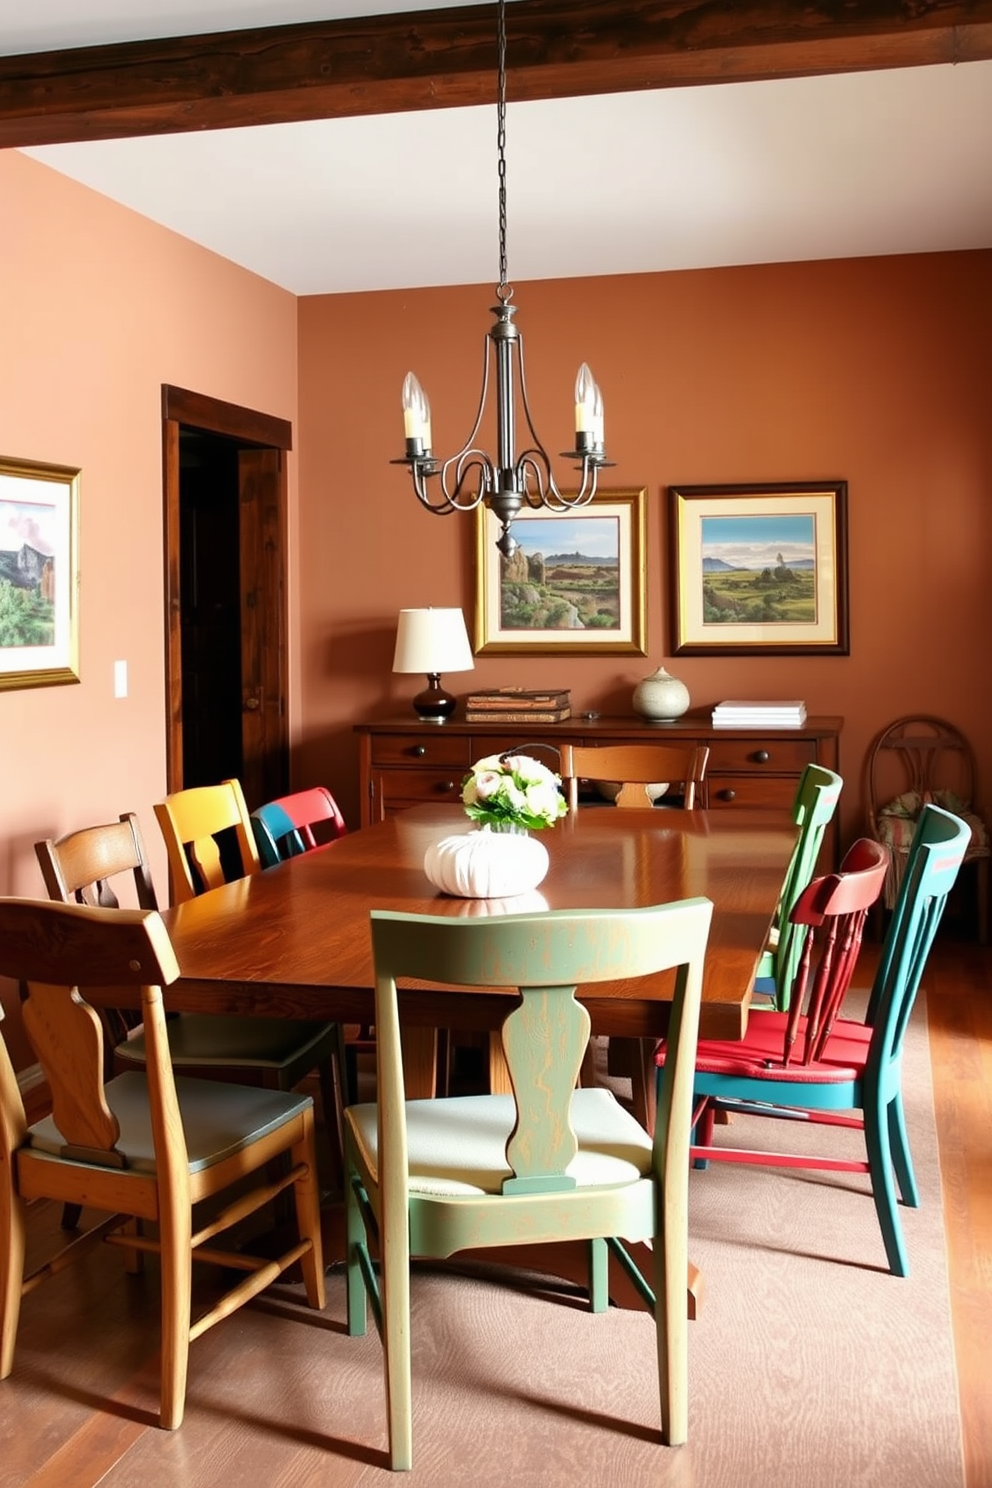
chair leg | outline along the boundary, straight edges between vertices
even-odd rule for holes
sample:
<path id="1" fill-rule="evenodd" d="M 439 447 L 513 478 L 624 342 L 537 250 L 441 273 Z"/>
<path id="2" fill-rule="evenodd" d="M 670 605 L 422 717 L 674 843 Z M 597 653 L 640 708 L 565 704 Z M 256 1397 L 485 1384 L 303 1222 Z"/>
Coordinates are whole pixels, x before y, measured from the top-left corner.
<path id="1" fill-rule="evenodd" d="M 684 1444 L 688 1434 L 688 1310 L 686 1304 L 686 1280 L 688 1264 L 687 1221 L 687 1201 L 675 1203 L 665 1202 L 660 1233 L 653 1237 L 653 1283 L 656 1297 L 655 1317 L 662 1439 L 665 1444 L 673 1446 Z"/>
<path id="2" fill-rule="evenodd" d="M 329 1154 L 329 1174 L 333 1188 L 341 1190 L 344 1180 L 342 1150 L 343 1130 L 343 1110 L 347 1100 L 348 1080 L 343 1029 L 339 1023 L 337 1027 L 337 1049 L 331 1059 L 322 1061 L 317 1071 Z"/>
<path id="3" fill-rule="evenodd" d="M 316 1145 L 312 1106 L 303 1116 L 303 1134 L 300 1141 L 292 1147 L 292 1159 L 294 1166 L 303 1163 L 307 1168 L 306 1175 L 297 1180 L 293 1186 L 297 1226 L 300 1239 L 310 1241 L 312 1247 L 299 1258 L 308 1306 L 322 1311 L 326 1302 L 320 1210 L 320 1188 L 316 1165 Z"/>
<path id="4" fill-rule="evenodd" d="M 890 1268 L 893 1274 L 902 1277 L 909 1275 L 909 1265 L 897 1205 L 889 1135 L 888 1111 L 882 1108 L 879 1092 L 864 1093 L 864 1131 L 874 1203 Z"/>
<path id="5" fill-rule="evenodd" d="M 904 1105 L 900 1091 L 888 1106 L 887 1115 L 889 1136 L 893 1162 L 902 1202 L 907 1207 L 916 1208 L 920 1207 L 920 1197 L 912 1161 L 905 1121 Z"/>
<path id="6" fill-rule="evenodd" d="M 412 1398 L 410 1320 L 410 1262 L 407 1213 L 392 1221 L 384 1214 L 381 1275 L 383 1324 L 382 1328 L 389 1437 L 390 1467 L 395 1471 L 412 1469 Z"/>
<path id="7" fill-rule="evenodd" d="M 347 1158 L 347 1141 L 346 1137 L 346 1262 L 347 1314 L 348 1334 L 353 1337 L 364 1336 L 367 1330 L 367 1293 L 359 1259 L 360 1251 L 367 1243 L 365 1227 L 358 1199 L 352 1180 L 352 1170 Z"/>
<path id="8" fill-rule="evenodd" d="M 78 1229 L 82 1211 L 82 1205 L 66 1202 L 63 1206 L 60 1224 L 61 1229 L 69 1231 Z"/>
<path id="9" fill-rule="evenodd" d="M 23 1202 L 13 1188 L 9 1165 L 5 1164 L 0 1171 L 0 1379 L 8 1378 L 12 1370 L 22 1291 L 25 1248 L 25 1218 Z"/>
<path id="10" fill-rule="evenodd" d="M 606 1312 L 609 1304 L 609 1250 L 606 1240 L 602 1238 L 594 1238 L 589 1241 L 589 1280 L 590 1310 L 594 1313 Z"/>
<path id="11" fill-rule="evenodd" d="M 191 1209 L 188 1203 L 178 1213 L 175 1206 L 163 1206 L 160 1217 L 161 1307 L 161 1427 L 171 1430 L 178 1428 L 183 1421 L 188 1365 L 192 1280 Z"/>

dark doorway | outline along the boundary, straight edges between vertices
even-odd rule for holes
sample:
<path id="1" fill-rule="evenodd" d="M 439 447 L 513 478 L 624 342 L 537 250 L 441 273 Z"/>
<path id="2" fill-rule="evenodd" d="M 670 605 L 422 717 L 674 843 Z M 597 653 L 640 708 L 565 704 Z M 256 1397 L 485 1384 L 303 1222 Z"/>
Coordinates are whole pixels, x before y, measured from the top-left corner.
<path id="1" fill-rule="evenodd" d="M 167 385 L 163 389 L 163 419 L 167 636 L 167 790 L 239 778 L 250 808 L 283 794 L 288 787 L 286 560 L 286 452 L 291 446 L 291 428 L 285 421 Z"/>
<path id="2" fill-rule="evenodd" d="M 243 774 L 238 444 L 231 438 L 180 425 L 180 585 L 182 701 L 182 774 L 185 787 L 214 783 Z"/>

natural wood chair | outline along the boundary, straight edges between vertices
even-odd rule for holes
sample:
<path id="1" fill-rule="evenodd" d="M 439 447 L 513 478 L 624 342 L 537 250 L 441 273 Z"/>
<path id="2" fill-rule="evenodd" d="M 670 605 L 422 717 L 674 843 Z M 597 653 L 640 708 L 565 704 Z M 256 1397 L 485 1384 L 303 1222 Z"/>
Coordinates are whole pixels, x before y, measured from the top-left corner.
<path id="1" fill-rule="evenodd" d="M 372 911 L 371 924 L 376 981 L 377 1103 L 350 1106 L 346 1114 L 349 1333 L 363 1334 L 369 1298 L 384 1347 L 391 1467 L 412 1466 L 412 1428 L 409 1289 L 411 1256 L 445 1257 L 469 1248 L 589 1240 L 591 1310 L 608 1306 L 608 1251 L 615 1253 L 654 1311 L 663 1441 L 675 1445 L 687 1435 L 687 1223 L 690 1098 L 704 958 L 713 905 L 704 898 L 658 907 L 463 919 Z M 520 995 L 501 1028 L 514 1093 L 405 1101 L 397 984 L 399 976 L 466 987 L 509 987 Z M 591 1029 L 588 1011 L 575 998 L 576 986 L 650 975 L 676 967 L 670 1029 L 671 1059 L 660 1086 L 654 1139 L 606 1090 L 574 1088 Z M 621 1240 L 652 1242 L 653 1292 L 638 1272 Z M 370 1234 L 381 1258 L 381 1286 L 371 1259 Z"/>
<path id="2" fill-rule="evenodd" d="M 230 1015 L 171 1013 L 166 1024 L 171 1059 L 175 1073 L 236 1082 L 274 1090 L 291 1091 L 312 1071 L 317 1071 L 328 1137 L 331 1182 L 339 1188 L 343 1179 L 341 1148 L 345 1069 L 341 1030 L 337 1024 Z M 137 816 L 127 812 L 116 822 L 79 829 L 57 840 L 47 839 L 34 844 L 49 898 L 65 903 L 88 903 L 117 909 L 120 903 L 113 882 L 123 875 L 133 875 L 138 906 L 149 911 L 159 908 Z M 138 1010 L 107 1007 L 100 1010 L 106 1029 L 107 1073 L 144 1068 L 148 1050 Z M 66 1211 L 63 1222 L 69 1227 L 78 1219 L 78 1212 Z"/>
<path id="3" fill-rule="evenodd" d="M 563 745 L 561 749 L 561 774 L 570 809 L 575 811 L 579 802 L 579 782 L 584 780 L 617 786 L 615 806 L 641 808 L 654 806 L 655 800 L 674 792 L 676 799 L 673 803 L 688 809 L 693 809 L 697 789 L 702 785 L 709 754 L 708 746 L 652 743 L 596 746 Z"/>
<path id="4" fill-rule="evenodd" d="M 962 817 L 971 832 L 964 863 L 974 863 L 978 938 L 981 945 L 988 945 L 990 830 L 974 803 L 975 769 L 973 750 L 964 735 L 951 723 L 931 715 L 901 717 L 881 731 L 871 743 L 866 768 L 870 832 L 891 850 L 892 863 L 885 890 L 885 907 L 892 910 L 922 807 L 930 801 Z M 881 923 L 882 906 L 877 912 Z"/>
<path id="5" fill-rule="evenodd" d="M 322 786 L 298 791 L 269 802 L 251 812 L 251 821 L 261 864 L 266 867 L 313 849 L 317 844 L 314 826 L 321 832 L 321 840 L 335 840 L 348 832 L 345 821 L 330 791 Z"/>
<path id="6" fill-rule="evenodd" d="M 173 1077 L 161 992 L 180 972 L 163 921 L 153 912 L 4 898 L 0 903 L 0 973 L 28 984 L 23 1021 L 52 1093 L 53 1115 L 29 1127 L 5 1043 L 0 1039 L 0 1379 L 12 1372 L 21 1298 L 102 1239 L 123 1247 L 128 1268 L 136 1271 L 145 1252 L 158 1253 L 161 1270 L 161 1426 L 173 1430 L 183 1419 L 189 1343 L 299 1261 L 309 1306 L 322 1309 L 325 1298 L 312 1099 L 306 1096 Z M 147 1074 L 127 1073 L 105 1082 L 102 1023 L 84 995 L 90 989 L 126 989 L 139 998 L 147 1049 Z M 84 1204 L 110 1215 L 28 1276 L 25 1272 L 25 1204 L 37 1198 Z M 217 1246 L 215 1239 L 285 1190 L 292 1190 L 299 1238 L 274 1259 Z M 208 1261 L 242 1274 L 243 1278 L 195 1320 L 191 1316 L 191 1261 Z M 291 1169 L 275 1183 L 264 1180 L 266 1165 L 287 1155 Z M 221 1200 L 203 1217 L 193 1211 L 204 1200 Z M 145 1222 L 157 1226 L 157 1239 L 142 1233 Z"/>
<path id="7" fill-rule="evenodd" d="M 868 1173 L 887 1260 L 894 1275 L 907 1276 L 909 1264 L 896 1201 L 896 1183 L 903 1203 L 916 1208 L 920 1201 L 907 1137 L 902 1098 L 902 1050 L 906 1027 L 946 899 L 961 866 L 968 837 L 968 826 L 950 813 L 929 804 L 921 815 L 863 1020 L 838 1015 L 855 965 L 866 915 L 881 893 L 889 861 L 889 850 L 864 838 L 851 848 L 839 873 L 815 880 L 800 897 L 791 914 L 805 945 L 790 1010 L 751 1017 L 743 1041 L 699 1041 L 696 1053 L 693 1118 L 697 1136 L 692 1155 L 700 1167 L 709 1160 Z M 786 1130 L 793 1121 L 864 1130 L 865 1159 L 714 1146 L 714 1113 L 718 1108 L 782 1120 Z M 802 1009 L 814 938 L 823 938 L 809 1005 Z M 660 1045 L 659 1061 L 664 1068 L 667 1047 Z"/>
<path id="8" fill-rule="evenodd" d="M 563 745 L 561 749 L 561 774 L 571 811 L 579 808 L 579 781 L 616 786 L 615 806 L 622 808 L 653 808 L 656 799 L 670 796 L 670 806 L 691 811 L 696 805 L 696 791 L 703 783 L 709 755 L 708 746 L 661 743 L 594 746 Z M 649 1131 L 654 1129 L 654 1043 L 650 1040 L 611 1038 L 609 1042 L 609 1066 L 611 1073 L 631 1077 L 634 1113 Z M 588 1058 L 583 1072 L 583 1081 L 592 1082 L 592 1060 Z"/>

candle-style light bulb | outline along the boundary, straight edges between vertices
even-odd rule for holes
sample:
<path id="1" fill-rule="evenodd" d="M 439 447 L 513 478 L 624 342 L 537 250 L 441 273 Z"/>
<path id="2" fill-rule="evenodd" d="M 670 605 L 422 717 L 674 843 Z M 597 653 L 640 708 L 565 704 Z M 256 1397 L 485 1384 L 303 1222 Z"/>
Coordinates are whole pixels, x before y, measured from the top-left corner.
<path id="1" fill-rule="evenodd" d="M 409 371 L 403 382 L 402 397 L 405 436 L 408 441 L 415 440 L 419 441 L 423 452 L 428 452 L 431 447 L 431 417 L 429 401 L 416 375 Z"/>
<path id="2" fill-rule="evenodd" d="M 578 370 L 575 385 L 575 435 L 592 434 L 594 428 L 595 410 L 595 400 L 598 389 L 587 364 L 583 361 Z"/>
<path id="3" fill-rule="evenodd" d="M 593 436 L 594 445 L 599 449 L 604 448 L 605 436 L 604 402 L 601 391 L 598 385 L 594 381 L 593 420 L 591 432 Z"/>

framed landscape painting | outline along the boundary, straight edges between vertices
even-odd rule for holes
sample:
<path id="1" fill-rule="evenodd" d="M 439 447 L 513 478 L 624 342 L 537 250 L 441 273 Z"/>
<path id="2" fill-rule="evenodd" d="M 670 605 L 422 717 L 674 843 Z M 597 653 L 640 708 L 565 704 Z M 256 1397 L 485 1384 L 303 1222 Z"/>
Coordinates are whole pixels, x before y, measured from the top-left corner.
<path id="1" fill-rule="evenodd" d="M 78 682 L 77 545 L 79 471 L 66 467 L 0 458 L 0 690 Z"/>
<path id="2" fill-rule="evenodd" d="M 600 490 L 588 505 L 563 513 L 526 509 L 514 521 L 511 530 L 519 548 L 508 561 L 496 548 L 501 526 L 486 506 L 477 508 L 477 572 L 475 629 L 475 654 L 645 654 L 646 636 L 644 566 L 645 490 Z"/>
<path id="3" fill-rule="evenodd" d="M 849 654 L 846 481 L 763 485 L 681 486 L 668 489 L 669 575 L 672 654 L 841 655 Z"/>

